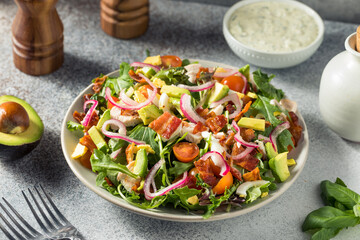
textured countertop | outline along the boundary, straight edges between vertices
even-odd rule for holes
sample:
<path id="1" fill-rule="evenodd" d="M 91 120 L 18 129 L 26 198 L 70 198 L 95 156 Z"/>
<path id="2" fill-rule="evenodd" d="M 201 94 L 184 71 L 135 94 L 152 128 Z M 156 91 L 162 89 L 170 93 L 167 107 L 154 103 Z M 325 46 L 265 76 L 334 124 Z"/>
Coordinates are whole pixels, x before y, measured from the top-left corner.
<path id="1" fill-rule="evenodd" d="M 159 0 L 151 1 L 150 26 L 146 34 L 139 38 L 127 41 L 115 39 L 107 35 L 100 29 L 98 1 L 58 1 L 57 8 L 64 25 L 65 62 L 59 70 L 47 76 L 37 77 L 28 76 L 14 67 L 11 47 L 11 24 L 17 8 L 11 0 L 0 1 L 0 95 L 8 94 L 17 96 L 26 100 L 37 110 L 45 125 L 45 132 L 40 144 L 31 154 L 20 160 L 12 162 L 0 162 L 0 197 L 5 197 L 30 221 L 38 228 L 20 192 L 37 183 L 41 183 L 67 218 L 73 223 L 87 239 L 279 239 L 309 239 L 309 236 L 301 231 L 301 224 L 309 212 L 323 206 L 320 196 L 319 182 L 328 179 L 333 181 L 339 176 L 354 190 L 360 193 L 360 145 L 340 138 L 325 125 L 320 116 L 318 104 L 318 93 L 322 71 L 328 61 L 338 53 L 344 50 L 344 42 L 347 36 L 355 31 L 356 26 L 352 24 L 325 21 L 325 34 L 324 41 L 319 49 L 309 60 L 298 66 L 281 70 L 263 69 L 268 73 L 276 74 L 273 84 L 283 89 L 290 98 L 296 101 L 308 127 L 310 138 L 310 147 L 309 156 L 303 171 L 293 185 L 279 198 L 262 208 L 242 216 L 222 221 L 202 223 L 180 223 L 157 220 L 131 213 L 102 199 L 86 187 L 77 179 L 68 166 L 62 153 L 60 141 L 60 127 L 67 108 L 82 89 L 89 85 L 91 79 L 102 73 L 106 73 L 116 70 L 122 61 L 130 62 L 144 60 L 146 48 L 153 54 L 174 54 L 184 58 L 196 58 L 216 61 L 237 66 L 244 66 L 245 62 L 232 53 L 222 34 L 222 18 L 228 8 L 220 6 Z M 360 226 L 340 232 L 336 239 L 358 239 L 360 234 Z M 0 239 L 6 238 L 0 231 Z"/>

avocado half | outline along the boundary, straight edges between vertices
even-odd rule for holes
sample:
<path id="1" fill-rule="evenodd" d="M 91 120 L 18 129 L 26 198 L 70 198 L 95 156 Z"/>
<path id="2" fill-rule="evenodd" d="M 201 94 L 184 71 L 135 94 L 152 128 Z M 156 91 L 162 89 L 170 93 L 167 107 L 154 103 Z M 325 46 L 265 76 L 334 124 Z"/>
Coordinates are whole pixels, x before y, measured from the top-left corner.
<path id="1" fill-rule="evenodd" d="M 13 134 L 0 132 L 0 160 L 12 160 L 20 158 L 31 152 L 39 143 L 44 131 L 44 126 L 42 120 L 36 112 L 28 103 L 23 100 L 13 96 L 5 95 L 0 97 L 0 104 L 7 102 L 15 102 L 23 106 L 28 114 L 29 118 L 29 127 L 23 132 L 17 134 Z"/>

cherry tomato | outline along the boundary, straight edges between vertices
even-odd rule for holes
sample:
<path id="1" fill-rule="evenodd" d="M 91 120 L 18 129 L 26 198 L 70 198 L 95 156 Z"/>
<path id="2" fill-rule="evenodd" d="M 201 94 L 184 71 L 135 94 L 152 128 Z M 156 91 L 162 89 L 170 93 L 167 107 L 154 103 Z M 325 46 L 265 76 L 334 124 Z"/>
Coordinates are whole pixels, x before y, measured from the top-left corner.
<path id="1" fill-rule="evenodd" d="M 153 88 L 149 85 L 148 84 L 146 85 L 141 86 L 138 90 L 143 96 L 144 94 L 144 97 L 148 98 L 148 93 L 147 89 L 153 90 Z"/>
<path id="2" fill-rule="evenodd" d="M 172 67 L 181 67 L 182 65 L 182 61 L 179 57 L 172 55 L 164 55 L 166 56 L 161 56 L 162 65 L 167 68 L 171 66 Z"/>
<path id="3" fill-rule="evenodd" d="M 174 153 L 176 158 L 180 161 L 186 163 L 191 161 L 196 158 L 199 154 L 199 150 L 198 146 L 194 143 L 185 142 L 181 142 L 174 145 L 173 150 Z"/>
<path id="4" fill-rule="evenodd" d="M 234 91 L 241 92 L 244 86 L 244 81 L 242 77 L 233 75 L 233 76 L 226 77 L 221 81 L 221 85 L 222 84 L 229 86 L 230 89 Z"/>
<path id="5" fill-rule="evenodd" d="M 108 109 L 111 109 L 115 106 L 109 102 L 111 101 L 108 101 L 107 106 Z M 114 101 L 116 102 L 120 101 L 119 100 L 117 97 L 113 96 L 111 96 Z"/>
<path id="6" fill-rule="evenodd" d="M 226 174 L 226 175 L 222 177 L 218 183 L 212 189 L 212 190 L 214 193 L 215 194 L 223 194 L 225 191 L 225 189 L 229 189 L 233 183 L 233 177 L 230 171 Z"/>

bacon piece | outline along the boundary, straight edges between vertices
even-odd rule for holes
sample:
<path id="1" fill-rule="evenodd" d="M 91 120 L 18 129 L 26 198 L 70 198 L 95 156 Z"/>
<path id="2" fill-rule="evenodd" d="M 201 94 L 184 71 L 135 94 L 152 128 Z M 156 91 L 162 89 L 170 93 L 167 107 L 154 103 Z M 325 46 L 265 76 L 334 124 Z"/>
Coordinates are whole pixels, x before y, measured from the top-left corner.
<path id="1" fill-rule="evenodd" d="M 246 141 L 249 142 L 255 138 L 255 131 L 253 129 L 241 128 L 240 129 L 240 133 L 241 137 Z"/>
<path id="2" fill-rule="evenodd" d="M 213 187 L 217 184 L 218 181 L 214 174 L 213 170 L 211 166 L 211 159 L 209 158 L 207 159 L 201 159 L 199 160 L 194 162 L 194 164 L 199 173 L 202 180 L 206 183 Z"/>
<path id="3" fill-rule="evenodd" d="M 226 109 L 229 113 L 230 114 L 234 113 L 236 109 L 232 103 L 232 102 L 226 105 Z"/>
<path id="4" fill-rule="evenodd" d="M 208 68 L 200 67 L 198 72 L 196 76 L 197 79 L 200 78 L 201 73 L 204 72 L 209 72 L 209 69 Z"/>
<path id="5" fill-rule="evenodd" d="M 207 119 L 205 123 L 207 127 L 209 127 L 214 134 L 218 133 L 227 123 L 226 117 L 223 115 L 217 115 L 219 116 L 212 117 Z"/>
<path id="6" fill-rule="evenodd" d="M 296 148 L 297 144 L 301 138 L 302 134 L 302 130 L 303 130 L 302 126 L 299 124 L 299 120 L 297 116 L 294 112 L 289 112 L 290 118 L 291 116 L 291 121 L 289 121 L 290 125 L 290 128 L 288 129 L 292 135 L 294 139 L 294 145 Z"/>
<path id="7" fill-rule="evenodd" d="M 108 76 L 104 76 L 100 78 L 99 77 L 95 79 L 95 80 L 93 84 L 93 88 L 92 88 L 95 93 L 99 93 L 101 91 L 103 83 L 106 81 L 107 77 Z"/>
<path id="8" fill-rule="evenodd" d="M 92 154 L 95 148 L 96 150 L 97 148 L 95 144 L 92 140 L 90 136 L 88 135 L 84 135 L 81 139 L 80 137 L 79 143 L 85 146 L 89 149 Z"/>
<path id="9" fill-rule="evenodd" d="M 78 111 L 74 111 L 73 116 L 73 117 L 78 123 L 82 123 L 81 122 L 84 118 L 85 117 L 85 113 L 79 113 Z"/>
<path id="10" fill-rule="evenodd" d="M 234 138 L 235 134 L 232 130 L 227 136 L 222 138 L 219 140 L 220 144 L 224 147 L 228 147 L 232 146 L 235 142 Z"/>
<path id="11" fill-rule="evenodd" d="M 195 134 L 199 133 L 197 132 L 202 132 L 207 130 L 208 128 L 205 126 L 200 122 L 198 122 L 194 128 L 192 133 Z"/>
<path id="12" fill-rule="evenodd" d="M 256 151 L 252 151 L 254 152 L 247 155 L 243 158 L 235 160 L 233 160 L 233 163 L 240 166 L 245 169 L 249 171 L 251 171 L 254 169 L 255 169 L 259 162 L 259 159 L 258 159 L 251 154 L 256 154 Z M 241 145 L 239 149 L 238 144 L 234 144 L 232 151 L 232 156 L 236 156 L 237 155 L 244 151 L 246 149 L 243 147 Z"/>
<path id="13" fill-rule="evenodd" d="M 208 108 L 204 109 L 201 107 L 200 107 L 195 110 L 200 116 L 201 117 L 206 119 L 207 114 L 209 113 L 209 109 Z"/>
<path id="14" fill-rule="evenodd" d="M 242 181 L 242 177 L 240 171 L 237 169 L 233 167 L 230 167 L 230 171 L 232 175 L 240 181 Z"/>
<path id="15" fill-rule="evenodd" d="M 84 102 L 90 100 L 92 96 L 92 94 L 84 94 L 83 98 Z"/>
<path id="16" fill-rule="evenodd" d="M 253 181 L 260 180 L 262 179 L 260 175 L 260 172 L 258 167 L 255 168 L 255 169 L 250 172 L 244 174 L 243 177 L 244 181 Z"/>
<path id="17" fill-rule="evenodd" d="M 179 128 L 182 121 L 178 118 L 172 115 L 168 112 L 166 112 L 163 114 L 158 118 L 150 123 L 149 126 L 151 128 L 156 132 L 166 139 L 169 139 L 175 131 Z"/>

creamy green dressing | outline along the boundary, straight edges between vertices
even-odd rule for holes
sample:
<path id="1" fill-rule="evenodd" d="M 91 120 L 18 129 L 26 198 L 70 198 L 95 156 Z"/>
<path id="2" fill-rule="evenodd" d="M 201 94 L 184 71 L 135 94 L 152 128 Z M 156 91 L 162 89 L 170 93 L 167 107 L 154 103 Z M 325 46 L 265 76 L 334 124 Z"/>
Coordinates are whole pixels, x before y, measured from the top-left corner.
<path id="1" fill-rule="evenodd" d="M 314 19 L 303 10 L 289 4 L 278 2 L 258 2 L 241 7 L 234 12 L 229 21 L 229 28 L 230 32 L 237 40 L 246 45 L 255 49 L 272 53 L 277 53 L 292 52 L 310 45 L 316 38 L 318 34 L 318 28 Z"/>

